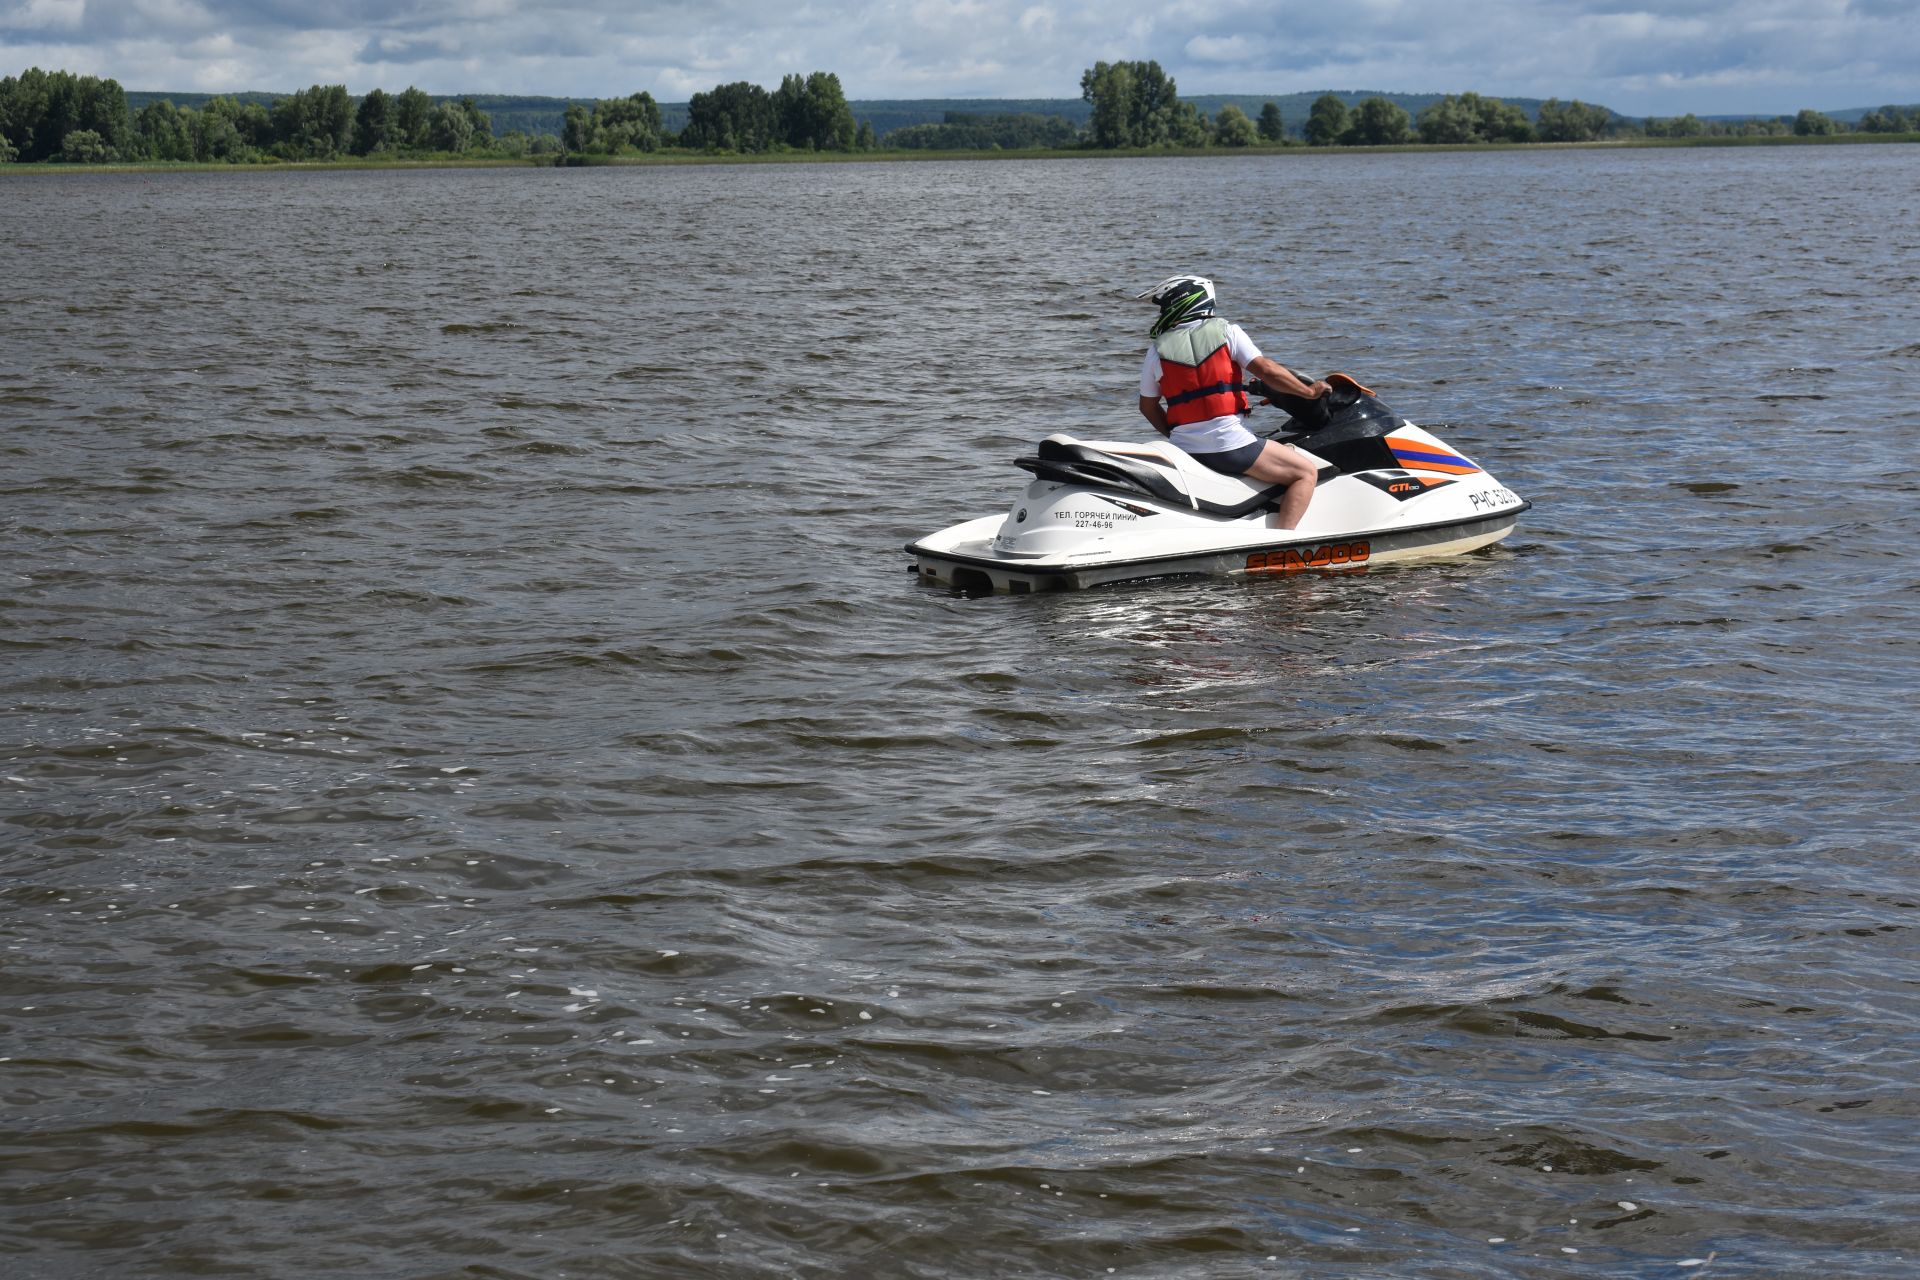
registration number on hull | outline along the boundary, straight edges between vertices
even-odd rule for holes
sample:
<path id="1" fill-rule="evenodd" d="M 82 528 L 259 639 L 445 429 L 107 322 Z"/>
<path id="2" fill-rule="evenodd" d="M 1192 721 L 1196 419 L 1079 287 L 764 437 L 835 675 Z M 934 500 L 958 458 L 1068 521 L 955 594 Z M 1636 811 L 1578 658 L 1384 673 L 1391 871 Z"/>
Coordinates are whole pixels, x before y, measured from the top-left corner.
<path id="1" fill-rule="evenodd" d="M 1520 504 L 1519 496 L 1502 486 L 1493 485 L 1467 495 L 1470 502 L 1477 511 L 1503 510 Z"/>

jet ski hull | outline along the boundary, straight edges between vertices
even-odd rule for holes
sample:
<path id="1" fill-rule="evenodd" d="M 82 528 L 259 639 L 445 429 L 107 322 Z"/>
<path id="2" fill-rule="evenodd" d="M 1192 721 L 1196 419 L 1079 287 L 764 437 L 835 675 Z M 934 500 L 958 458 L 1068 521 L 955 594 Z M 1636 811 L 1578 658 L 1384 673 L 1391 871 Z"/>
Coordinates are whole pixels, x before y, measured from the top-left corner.
<path id="1" fill-rule="evenodd" d="M 1019 593 L 1079 589 L 1132 580 L 1183 575 L 1250 576 L 1356 572 L 1394 562 L 1464 554 L 1502 540 L 1531 505 L 1431 432 L 1394 414 L 1369 393 L 1349 398 L 1327 421 L 1288 437 L 1320 471 L 1314 496 L 1297 529 L 1278 529 L 1276 511 L 1283 489 L 1213 473 L 1167 442 L 1084 441 L 1060 433 L 1041 440 L 1034 455 L 1015 462 L 1035 477 L 1004 515 L 974 518 L 906 545 L 921 581 L 971 592 Z"/>
<path id="2" fill-rule="evenodd" d="M 924 583 L 963 590 L 1017 594 L 1083 589 L 1120 582 L 1176 576 L 1266 577 L 1311 573 L 1354 573 L 1388 563 L 1464 554 L 1496 543 L 1508 536 L 1530 504 L 1524 500 L 1509 509 L 1479 518 L 1395 529 L 1297 537 L 1293 531 L 1266 530 L 1266 540 L 1206 550 L 1123 558 L 1058 561 L 1021 560 L 995 553 L 992 536 L 1002 521 L 997 516 L 969 522 L 907 545 L 906 551 L 916 560 L 913 569 Z M 985 538 L 972 536 L 977 526 L 984 526 Z"/>

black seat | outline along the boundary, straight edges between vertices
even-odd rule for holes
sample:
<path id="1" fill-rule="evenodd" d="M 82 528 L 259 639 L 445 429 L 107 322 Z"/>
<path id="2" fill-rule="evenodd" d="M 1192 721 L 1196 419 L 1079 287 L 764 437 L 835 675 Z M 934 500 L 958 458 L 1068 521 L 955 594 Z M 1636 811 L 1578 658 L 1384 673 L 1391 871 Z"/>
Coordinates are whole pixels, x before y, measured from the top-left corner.
<path id="1" fill-rule="evenodd" d="M 1048 438 L 1038 444 L 1035 457 L 1015 459 L 1015 464 L 1040 478 L 1118 492 L 1137 494 L 1227 519 L 1239 519 L 1265 507 L 1277 506 L 1286 486 L 1275 484 L 1234 505 L 1219 503 L 1185 492 L 1158 468 L 1138 458 L 1106 452 L 1078 442 L 1070 443 Z"/>

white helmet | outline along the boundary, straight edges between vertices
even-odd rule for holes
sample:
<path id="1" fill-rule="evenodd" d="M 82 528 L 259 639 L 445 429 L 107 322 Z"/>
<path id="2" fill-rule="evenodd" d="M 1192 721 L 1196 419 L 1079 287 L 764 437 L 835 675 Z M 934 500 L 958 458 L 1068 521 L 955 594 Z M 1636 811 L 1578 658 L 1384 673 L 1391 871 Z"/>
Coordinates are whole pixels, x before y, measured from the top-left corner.
<path id="1" fill-rule="evenodd" d="M 1216 298 L 1215 286 L 1209 278 L 1191 274 L 1183 274 L 1170 277 L 1135 297 L 1151 301 L 1161 311 L 1148 336 L 1154 339 L 1180 324 L 1214 314 Z"/>

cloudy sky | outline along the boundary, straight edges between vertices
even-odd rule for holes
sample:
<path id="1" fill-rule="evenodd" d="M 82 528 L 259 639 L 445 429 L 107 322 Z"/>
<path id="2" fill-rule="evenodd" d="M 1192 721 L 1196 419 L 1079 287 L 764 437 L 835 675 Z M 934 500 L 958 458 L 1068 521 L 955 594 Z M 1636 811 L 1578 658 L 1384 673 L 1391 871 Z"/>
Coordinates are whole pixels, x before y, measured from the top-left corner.
<path id="1" fill-rule="evenodd" d="M 190 91 L 285 90 L 343 82 L 352 93 L 416 85 L 432 93 L 493 92 L 606 98 L 646 90 L 663 102 L 739 79 L 774 87 L 786 72 L 836 71 L 850 99 L 945 97 L 1077 97 L 1080 73 L 1097 60 L 1156 59 L 1186 95 L 1351 89 L 1578 98 L 1631 114 L 1783 113 L 1920 101 L 1920 20 L 1912 0 L 1266 0 L 476 0 L 0 0 L 0 76 L 34 66 L 112 77 L 128 89 Z"/>

